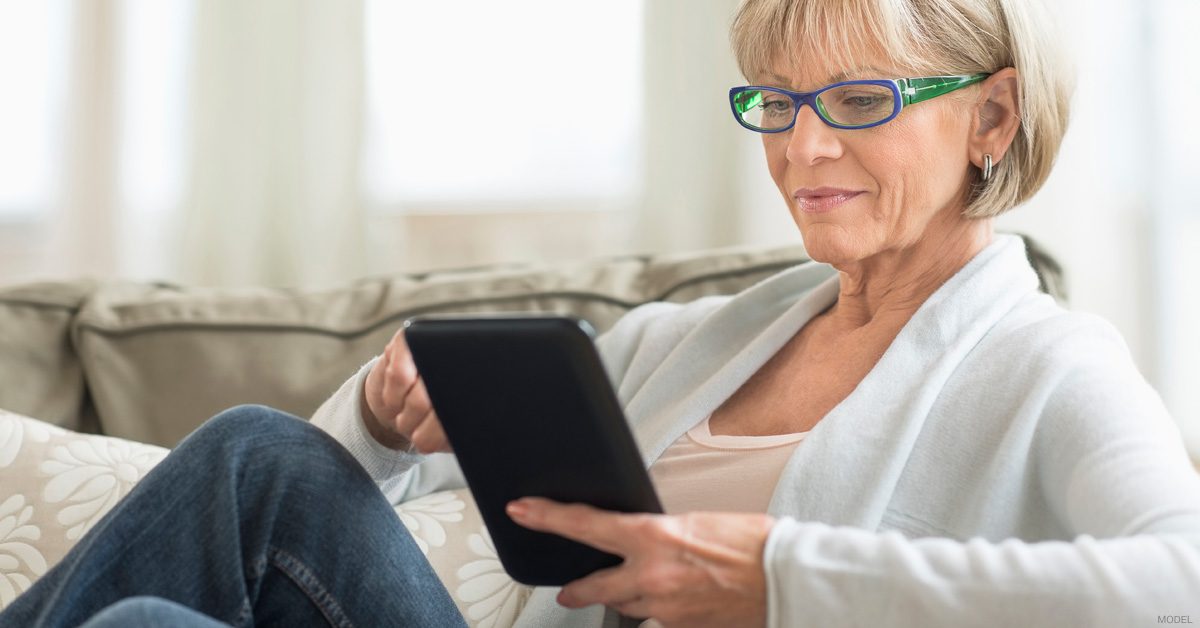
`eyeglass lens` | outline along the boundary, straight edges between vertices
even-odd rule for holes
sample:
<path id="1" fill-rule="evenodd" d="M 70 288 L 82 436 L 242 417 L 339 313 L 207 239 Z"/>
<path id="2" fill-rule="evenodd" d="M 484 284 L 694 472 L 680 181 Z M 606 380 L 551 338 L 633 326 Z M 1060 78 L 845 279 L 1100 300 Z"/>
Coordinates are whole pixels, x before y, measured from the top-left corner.
<path id="1" fill-rule="evenodd" d="M 848 84 L 822 91 L 816 99 L 820 110 L 816 113 L 828 121 L 842 126 L 864 126 L 879 122 L 889 117 L 896 110 L 895 94 L 889 87 L 872 84 Z M 765 130 L 775 130 L 785 128 L 791 124 L 796 114 L 794 101 L 787 94 L 766 90 L 750 90 L 737 95 L 735 102 L 736 108 L 743 121 L 750 126 Z"/>

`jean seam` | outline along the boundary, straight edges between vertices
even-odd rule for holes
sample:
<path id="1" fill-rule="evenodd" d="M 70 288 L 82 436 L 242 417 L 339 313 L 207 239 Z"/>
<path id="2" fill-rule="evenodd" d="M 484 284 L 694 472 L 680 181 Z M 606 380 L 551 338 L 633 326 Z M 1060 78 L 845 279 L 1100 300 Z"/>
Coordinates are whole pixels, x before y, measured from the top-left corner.
<path id="1" fill-rule="evenodd" d="M 341 606 L 316 575 L 312 569 L 296 557 L 281 549 L 269 545 L 267 557 L 270 563 L 296 585 L 307 598 L 319 609 L 330 625 L 342 628 L 353 628 L 353 623 L 349 620 Z"/>
<path id="2" fill-rule="evenodd" d="M 245 600 L 242 611 L 238 618 L 237 626 L 253 626 L 253 608 L 249 596 L 255 594 L 256 587 L 259 586 L 268 566 L 268 560 L 264 555 L 252 560 L 245 561 L 245 570 L 244 577 L 248 594 Z"/>
<path id="3" fill-rule="evenodd" d="M 233 624 L 235 626 L 253 626 L 253 610 L 248 599 L 244 599 L 243 602 L 242 608 Z"/>

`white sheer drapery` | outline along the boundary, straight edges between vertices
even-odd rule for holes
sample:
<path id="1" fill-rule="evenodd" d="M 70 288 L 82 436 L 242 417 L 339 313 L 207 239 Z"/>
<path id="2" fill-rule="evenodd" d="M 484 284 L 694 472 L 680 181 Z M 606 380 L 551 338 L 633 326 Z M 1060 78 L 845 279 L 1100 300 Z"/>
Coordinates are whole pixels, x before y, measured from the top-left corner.
<path id="1" fill-rule="evenodd" d="M 365 223 L 359 183 L 363 101 L 363 10 L 359 0 L 255 0 L 207 0 L 196 4 L 192 93 L 192 143 L 190 175 L 185 197 L 181 279 L 190 283 L 232 285 L 319 285 L 346 281 L 365 274 Z"/>

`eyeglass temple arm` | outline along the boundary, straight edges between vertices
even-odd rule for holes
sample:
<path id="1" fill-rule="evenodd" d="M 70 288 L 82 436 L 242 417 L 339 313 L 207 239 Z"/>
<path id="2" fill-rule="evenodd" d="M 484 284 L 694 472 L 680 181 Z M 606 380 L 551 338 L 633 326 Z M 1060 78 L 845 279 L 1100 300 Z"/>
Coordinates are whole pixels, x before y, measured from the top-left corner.
<path id="1" fill-rule="evenodd" d="M 979 74 L 917 78 L 899 79 L 898 81 L 904 105 L 909 105 L 922 102 L 984 80 L 991 75 L 984 73 Z"/>

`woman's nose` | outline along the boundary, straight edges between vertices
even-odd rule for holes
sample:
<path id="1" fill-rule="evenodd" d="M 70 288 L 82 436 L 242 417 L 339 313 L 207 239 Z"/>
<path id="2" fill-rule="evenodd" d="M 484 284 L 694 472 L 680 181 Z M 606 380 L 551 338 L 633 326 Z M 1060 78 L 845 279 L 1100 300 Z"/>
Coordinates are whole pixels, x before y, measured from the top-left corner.
<path id="1" fill-rule="evenodd" d="M 821 120 L 811 106 L 802 106 L 798 112 L 794 126 L 789 132 L 791 134 L 788 142 L 787 155 L 789 162 L 799 165 L 811 165 L 823 159 L 836 159 L 841 153 L 841 144 L 836 129 L 830 127 Z"/>

